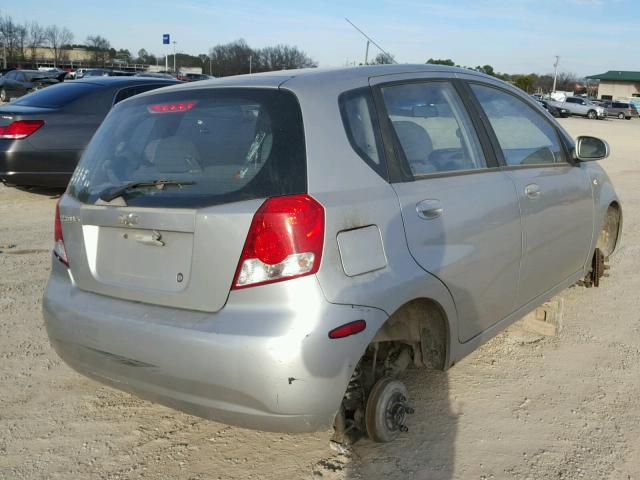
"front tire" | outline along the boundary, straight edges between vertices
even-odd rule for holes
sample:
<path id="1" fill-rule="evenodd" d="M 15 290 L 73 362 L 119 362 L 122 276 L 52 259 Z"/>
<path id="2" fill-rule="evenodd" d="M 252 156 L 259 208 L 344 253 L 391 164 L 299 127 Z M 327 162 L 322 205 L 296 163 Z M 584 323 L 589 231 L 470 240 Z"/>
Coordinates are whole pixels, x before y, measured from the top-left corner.
<path id="1" fill-rule="evenodd" d="M 587 114 L 587 118 L 592 120 L 597 118 L 597 112 L 594 110 L 589 110 Z"/>

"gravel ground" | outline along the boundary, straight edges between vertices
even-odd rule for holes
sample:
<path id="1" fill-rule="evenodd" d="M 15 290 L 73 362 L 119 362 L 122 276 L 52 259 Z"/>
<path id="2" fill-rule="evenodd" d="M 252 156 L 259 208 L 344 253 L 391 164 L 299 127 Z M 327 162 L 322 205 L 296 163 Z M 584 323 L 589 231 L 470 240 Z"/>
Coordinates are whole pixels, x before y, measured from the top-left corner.
<path id="1" fill-rule="evenodd" d="M 329 449 L 330 432 L 293 436 L 255 432 L 231 427 L 185 415 L 102 386 L 78 375 L 61 362 L 49 346 L 41 317 L 41 297 L 49 269 L 55 199 L 54 192 L 27 192 L 0 186 L 0 479 L 293 479 L 306 478 L 347 479 L 616 479 L 640 479 L 640 323 L 640 275 L 640 246 L 635 240 L 639 230 L 640 168 L 637 157 L 640 121 L 566 119 L 562 121 L 572 134 L 595 134 L 610 141 L 614 155 L 603 162 L 624 204 L 625 230 L 622 244 L 612 260 L 611 274 L 599 289 L 570 288 L 562 294 L 565 300 L 564 330 L 558 338 L 540 338 L 513 326 L 446 373 L 407 372 L 404 378 L 416 409 L 408 433 L 392 444 L 381 445 L 363 440 L 345 454 Z"/>

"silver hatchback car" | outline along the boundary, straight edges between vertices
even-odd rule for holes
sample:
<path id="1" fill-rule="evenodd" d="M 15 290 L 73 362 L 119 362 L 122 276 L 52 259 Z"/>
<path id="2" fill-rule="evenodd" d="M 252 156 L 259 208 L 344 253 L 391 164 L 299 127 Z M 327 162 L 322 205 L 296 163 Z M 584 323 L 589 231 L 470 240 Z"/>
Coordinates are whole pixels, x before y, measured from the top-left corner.
<path id="1" fill-rule="evenodd" d="M 594 161 L 609 155 L 607 143 L 592 137 L 580 137 L 576 144 L 551 116 L 520 90 L 484 74 L 443 66 L 395 65 L 346 69 L 286 71 L 229 78 L 165 88 L 133 97 L 115 106 L 92 140 L 56 210 L 53 269 L 44 296 L 44 315 L 50 340 L 61 357 L 76 370 L 101 382 L 192 414 L 239 426 L 273 431 L 304 432 L 335 426 L 337 437 L 359 431 L 378 441 L 390 441 L 406 428 L 406 416 L 412 412 L 399 373 L 409 366 L 447 369 L 501 330 L 576 281 L 596 286 L 621 234 L 621 204 L 605 172 Z"/>

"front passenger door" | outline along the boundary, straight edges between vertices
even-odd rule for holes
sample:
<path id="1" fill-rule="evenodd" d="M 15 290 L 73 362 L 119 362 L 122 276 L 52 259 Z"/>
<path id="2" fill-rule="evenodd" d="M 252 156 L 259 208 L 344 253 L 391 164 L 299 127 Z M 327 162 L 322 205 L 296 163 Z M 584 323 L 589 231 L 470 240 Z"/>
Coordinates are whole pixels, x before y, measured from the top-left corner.
<path id="1" fill-rule="evenodd" d="M 8 99 L 11 99 L 15 94 L 15 90 L 16 84 L 15 80 L 17 72 L 16 70 L 8 72 L 4 75 L 3 80 L 4 78 L 3 87 L 7 95 Z"/>
<path id="2" fill-rule="evenodd" d="M 523 226 L 523 255 L 518 296 L 518 306 L 523 306 L 581 271 L 590 255 L 589 249 L 592 241 L 594 211 L 590 179 L 582 163 L 573 164 L 570 160 L 555 126 L 543 114 L 516 95 L 492 86 L 472 83 L 471 88 L 486 115 L 489 124 L 488 128 L 493 131 L 503 157 L 504 169 L 513 180 L 518 194 Z"/>

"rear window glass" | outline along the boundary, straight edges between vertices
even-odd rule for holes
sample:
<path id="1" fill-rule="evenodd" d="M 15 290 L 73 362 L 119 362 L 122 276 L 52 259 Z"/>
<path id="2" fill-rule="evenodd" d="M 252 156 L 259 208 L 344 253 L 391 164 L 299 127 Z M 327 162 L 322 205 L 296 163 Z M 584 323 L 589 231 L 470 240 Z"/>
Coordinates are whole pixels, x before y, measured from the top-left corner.
<path id="1" fill-rule="evenodd" d="M 86 83 L 75 83 L 71 82 L 51 86 L 24 96 L 13 102 L 14 105 L 25 106 L 51 108 L 57 108 L 67 104 L 97 90 L 98 86 Z"/>
<path id="2" fill-rule="evenodd" d="M 123 191 L 122 198 L 131 206 L 175 207 L 194 208 L 237 201 L 306 192 L 306 167 L 303 125 L 299 106 L 293 94 L 278 90 L 248 89 L 198 89 L 133 98 L 116 106 L 94 136 L 70 182 L 69 193 L 84 203 L 94 203 L 107 192 L 136 183 L 171 182 L 163 188 L 130 188 Z"/>

